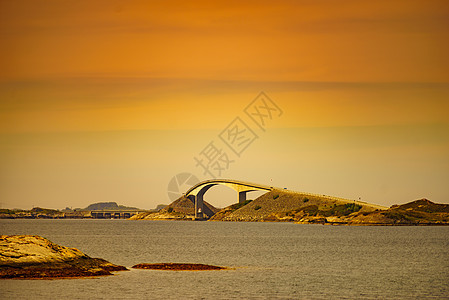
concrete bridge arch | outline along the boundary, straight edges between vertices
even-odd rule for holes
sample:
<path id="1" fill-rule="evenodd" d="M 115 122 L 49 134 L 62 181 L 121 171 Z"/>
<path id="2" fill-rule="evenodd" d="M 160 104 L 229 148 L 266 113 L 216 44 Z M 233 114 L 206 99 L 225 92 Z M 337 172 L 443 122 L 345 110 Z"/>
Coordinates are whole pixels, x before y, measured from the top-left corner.
<path id="1" fill-rule="evenodd" d="M 216 185 L 223 185 L 229 187 L 238 192 L 238 199 L 239 203 L 245 202 L 247 198 L 247 193 L 253 191 L 271 191 L 273 187 L 258 184 L 235 180 L 221 179 L 215 179 L 203 181 L 191 187 L 184 195 L 191 200 L 195 205 L 195 218 L 199 219 L 203 219 L 204 203 L 204 194 L 212 187 Z"/>

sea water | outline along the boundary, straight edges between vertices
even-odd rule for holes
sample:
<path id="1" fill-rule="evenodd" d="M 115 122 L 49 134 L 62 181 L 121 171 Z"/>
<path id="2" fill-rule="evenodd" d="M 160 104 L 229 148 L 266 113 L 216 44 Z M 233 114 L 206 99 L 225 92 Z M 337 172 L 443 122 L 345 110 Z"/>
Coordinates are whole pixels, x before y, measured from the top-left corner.
<path id="1" fill-rule="evenodd" d="M 83 279 L 43 280 L 0 280 L 0 299 L 171 299 L 426 299 L 436 299 L 449 298 L 449 227 L 385 226 L 340 226 L 302 225 L 290 223 L 202 222 L 164 221 L 94 220 L 17 220 L 0 220 L 0 234 L 29 234 L 43 236 L 58 244 L 77 248 L 92 257 L 101 257 L 113 263 L 130 267 L 135 264 L 168 262 L 209 264 L 230 267 L 230 270 L 216 271 L 179 272 L 152 270 L 134 270 L 119 272 L 112 276 Z"/>

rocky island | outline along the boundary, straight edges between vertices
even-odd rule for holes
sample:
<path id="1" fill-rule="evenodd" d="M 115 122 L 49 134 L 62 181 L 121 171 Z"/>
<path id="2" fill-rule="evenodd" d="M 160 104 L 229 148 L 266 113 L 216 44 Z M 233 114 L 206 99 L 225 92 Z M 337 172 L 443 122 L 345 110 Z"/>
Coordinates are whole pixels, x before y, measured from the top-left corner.
<path id="1" fill-rule="evenodd" d="M 72 278 L 112 275 L 111 271 L 118 271 L 127 270 L 125 267 L 113 264 L 101 258 L 92 258 L 77 249 L 58 245 L 40 236 L 26 235 L 0 235 L 0 279 L 39 279 Z"/>
<path id="2" fill-rule="evenodd" d="M 420 199 L 401 205 L 394 205 L 389 208 L 359 201 L 353 201 L 322 195 L 318 195 L 278 190 L 274 190 L 263 195 L 252 201 L 237 204 L 227 207 L 216 214 L 209 220 L 218 221 L 256 221 L 293 222 L 303 224 L 355 225 L 449 225 L 449 205 L 435 203 L 427 199 Z"/>
<path id="3" fill-rule="evenodd" d="M 153 263 L 151 264 L 147 263 L 143 263 L 141 264 L 137 264 L 131 268 L 138 269 L 163 270 L 174 271 L 196 271 L 219 270 L 223 270 L 227 269 L 227 268 L 219 266 L 208 265 L 204 264 L 182 263 Z"/>
<path id="4" fill-rule="evenodd" d="M 301 224 L 357 225 L 449 225 L 449 205 L 435 203 L 427 199 L 420 199 L 405 204 L 386 207 L 369 203 L 329 196 L 277 189 L 273 189 L 257 198 L 234 204 L 220 210 L 205 201 L 205 210 L 206 220 L 213 221 L 256 222 L 293 222 Z M 149 212 L 138 214 L 130 218 L 136 220 L 195 220 L 195 212 L 194 203 L 189 199 L 183 196 L 158 212 Z"/>

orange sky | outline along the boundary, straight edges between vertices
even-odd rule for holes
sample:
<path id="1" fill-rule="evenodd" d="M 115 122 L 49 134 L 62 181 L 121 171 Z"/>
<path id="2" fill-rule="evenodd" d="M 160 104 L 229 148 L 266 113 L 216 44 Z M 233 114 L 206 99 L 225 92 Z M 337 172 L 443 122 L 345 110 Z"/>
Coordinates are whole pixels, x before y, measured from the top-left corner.
<path id="1" fill-rule="evenodd" d="M 449 3 L 445 1 L 271 1 L 189 1 L 0 1 L 0 198 L 4 206 L 28 207 L 32 204 L 53 207 L 84 205 L 96 200 L 111 200 L 148 208 L 167 201 L 165 187 L 170 178 L 179 172 L 202 173 L 193 165 L 193 157 L 251 102 L 260 91 L 265 91 L 284 111 L 283 116 L 269 124 L 275 135 L 259 132 L 260 138 L 249 151 L 225 176 L 264 183 L 276 176 L 279 185 L 288 185 L 293 189 L 352 197 L 362 194 L 370 201 L 387 205 L 426 196 L 436 201 L 449 203 L 449 196 L 445 183 L 449 176 L 448 142 L 449 72 Z M 361 164 L 362 158 L 375 153 L 384 158 L 375 164 L 367 162 L 365 168 L 356 171 L 370 179 L 360 183 L 352 170 Z M 255 157 L 273 162 L 262 169 Z M 384 189 L 398 180 L 398 189 Z M 299 171 L 315 175 L 309 178 L 298 175 Z M 320 151 L 309 151 L 307 145 L 315 145 Z M 231 204 L 220 198 L 218 205 Z M 151 198 L 148 190 L 158 190 Z M 328 128 L 315 135 L 317 128 Z M 87 199 L 88 190 L 95 198 Z M 111 144 L 122 150 L 111 150 Z M 331 171 L 322 161 L 333 166 Z M 426 175 L 425 182 L 418 174 Z"/>
<path id="2" fill-rule="evenodd" d="M 305 81 L 344 81 L 447 82 L 449 73 L 449 5 L 447 1 L 247 1 L 225 1 L 219 2 L 197 1 L 76 1 L 1 1 L 1 28 L 2 44 L 0 55 L 2 59 L 1 78 L 8 79 L 78 76 L 123 76 L 244 80 Z"/>

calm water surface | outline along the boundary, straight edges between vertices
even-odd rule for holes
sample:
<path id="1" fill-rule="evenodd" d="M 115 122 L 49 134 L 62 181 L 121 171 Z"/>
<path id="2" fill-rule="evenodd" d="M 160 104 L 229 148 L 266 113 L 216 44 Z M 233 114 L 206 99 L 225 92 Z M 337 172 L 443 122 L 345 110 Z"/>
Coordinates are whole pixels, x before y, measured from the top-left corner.
<path id="1" fill-rule="evenodd" d="M 80 299 L 93 298 L 124 299 L 128 298 L 143 299 L 312 299 L 449 299 L 449 227 L 365 227 L 302 225 L 287 223 L 179 222 L 161 221 L 94 220 L 0 220 L 0 234 L 34 234 L 43 236 L 58 244 L 77 248 L 93 257 L 100 257 L 115 263 L 129 267 L 138 263 L 175 262 L 202 263 L 233 267 L 233 271 L 175 272 L 148 270 L 133 270 L 112 276 L 89 279 L 47 280 L 0 280 L 0 299 Z"/>

